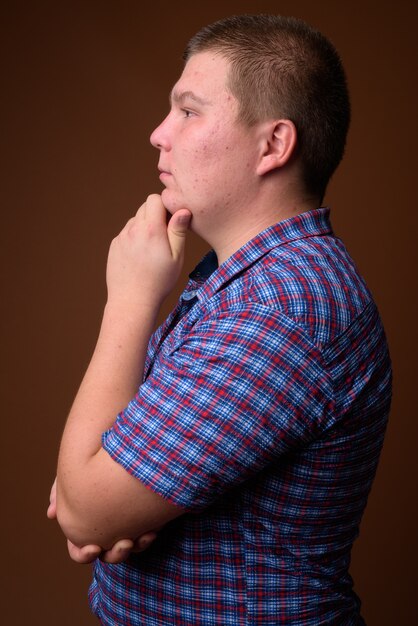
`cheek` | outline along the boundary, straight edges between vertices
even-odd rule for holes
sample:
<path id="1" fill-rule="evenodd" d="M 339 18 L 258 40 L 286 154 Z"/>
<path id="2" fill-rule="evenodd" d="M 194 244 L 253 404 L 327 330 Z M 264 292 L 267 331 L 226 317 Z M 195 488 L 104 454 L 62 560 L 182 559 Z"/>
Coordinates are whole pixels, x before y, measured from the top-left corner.
<path id="1" fill-rule="evenodd" d="M 213 178 L 219 171 L 220 153 L 220 148 L 211 141 L 203 141 L 185 154 L 182 163 L 183 176 L 184 182 L 189 184 L 193 189 L 210 183 Z"/>
<path id="2" fill-rule="evenodd" d="M 225 130 L 217 123 L 210 131 L 206 130 L 193 138 L 193 142 L 189 144 L 191 145 L 190 156 L 198 162 L 207 162 L 208 164 L 219 159 L 225 149 Z"/>
<path id="3" fill-rule="evenodd" d="M 176 175 L 183 188 L 195 189 L 207 185 L 216 185 L 217 179 L 222 186 L 222 180 L 231 176 L 235 179 L 237 170 L 243 168 L 242 158 L 238 158 L 235 150 L 236 138 L 229 133 L 230 128 L 222 128 L 218 123 L 211 131 L 189 137 L 182 137 L 183 148 L 177 152 L 173 171 Z"/>

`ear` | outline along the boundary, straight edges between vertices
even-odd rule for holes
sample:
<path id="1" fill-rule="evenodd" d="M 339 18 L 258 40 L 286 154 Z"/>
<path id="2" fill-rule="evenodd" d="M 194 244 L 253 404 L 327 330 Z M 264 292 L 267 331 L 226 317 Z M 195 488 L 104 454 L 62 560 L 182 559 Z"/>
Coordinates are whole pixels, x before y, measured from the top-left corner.
<path id="1" fill-rule="evenodd" d="M 297 132 L 294 124 L 291 120 L 283 119 L 285 120 L 272 121 L 268 122 L 265 127 L 265 132 L 263 136 L 263 149 L 257 169 L 257 174 L 261 176 L 275 169 L 281 168 L 288 162 L 295 151 L 297 142 Z"/>

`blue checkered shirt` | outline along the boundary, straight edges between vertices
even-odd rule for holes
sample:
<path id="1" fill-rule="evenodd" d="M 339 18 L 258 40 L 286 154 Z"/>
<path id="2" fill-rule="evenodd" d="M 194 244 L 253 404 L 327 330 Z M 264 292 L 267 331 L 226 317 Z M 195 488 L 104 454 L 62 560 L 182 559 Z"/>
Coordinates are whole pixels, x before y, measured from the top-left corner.
<path id="1" fill-rule="evenodd" d="M 213 252 L 197 267 L 175 309 L 150 340 L 143 383 L 137 394 L 103 438 L 103 448 L 134 477 L 165 498 L 188 512 L 165 526 L 155 543 L 145 552 L 131 556 L 125 564 L 111 565 L 96 561 L 90 593 L 90 605 L 104 625 L 189 626 L 321 626 L 351 626 L 364 624 L 348 570 L 352 543 L 356 537 L 381 450 L 390 401 L 391 377 L 390 362 L 384 332 L 373 299 L 344 247 L 331 231 L 328 209 L 320 208 L 283 221 L 265 230 L 218 267 Z"/>

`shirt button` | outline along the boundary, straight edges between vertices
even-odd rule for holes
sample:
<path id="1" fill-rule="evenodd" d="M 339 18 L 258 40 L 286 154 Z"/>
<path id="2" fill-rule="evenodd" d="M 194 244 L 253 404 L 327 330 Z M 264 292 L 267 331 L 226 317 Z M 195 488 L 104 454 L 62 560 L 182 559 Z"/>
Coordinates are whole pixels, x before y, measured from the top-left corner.
<path id="1" fill-rule="evenodd" d="M 182 295 L 182 299 L 185 301 L 187 301 L 191 300 L 196 296 L 197 292 L 197 290 L 191 290 L 191 291 L 183 293 Z"/>

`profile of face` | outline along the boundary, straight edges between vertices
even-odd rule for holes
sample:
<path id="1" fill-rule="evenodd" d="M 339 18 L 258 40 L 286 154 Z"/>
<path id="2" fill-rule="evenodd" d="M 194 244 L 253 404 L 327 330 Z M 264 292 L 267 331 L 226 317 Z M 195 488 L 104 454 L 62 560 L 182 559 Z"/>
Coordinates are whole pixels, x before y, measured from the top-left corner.
<path id="1" fill-rule="evenodd" d="M 229 62 L 223 57 L 213 52 L 208 51 L 195 54 L 188 61 L 180 78 L 172 90 L 170 112 L 160 125 L 155 129 L 150 138 L 151 144 L 160 150 L 159 164 L 160 178 L 165 187 L 162 193 L 163 202 L 170 214 L 182 208 L 188 208 L 193 214 L 193 227 L 196 232 L 205 228 L 205 222 L 221 217 L 226 212 L 238 211 L 242 201 L 249 192 L 251 177 L 255 174 L 257 155 L 257 141 L 254 130 L 237 121 L 239 103 L 229 90 L 227 85 Z"/>

